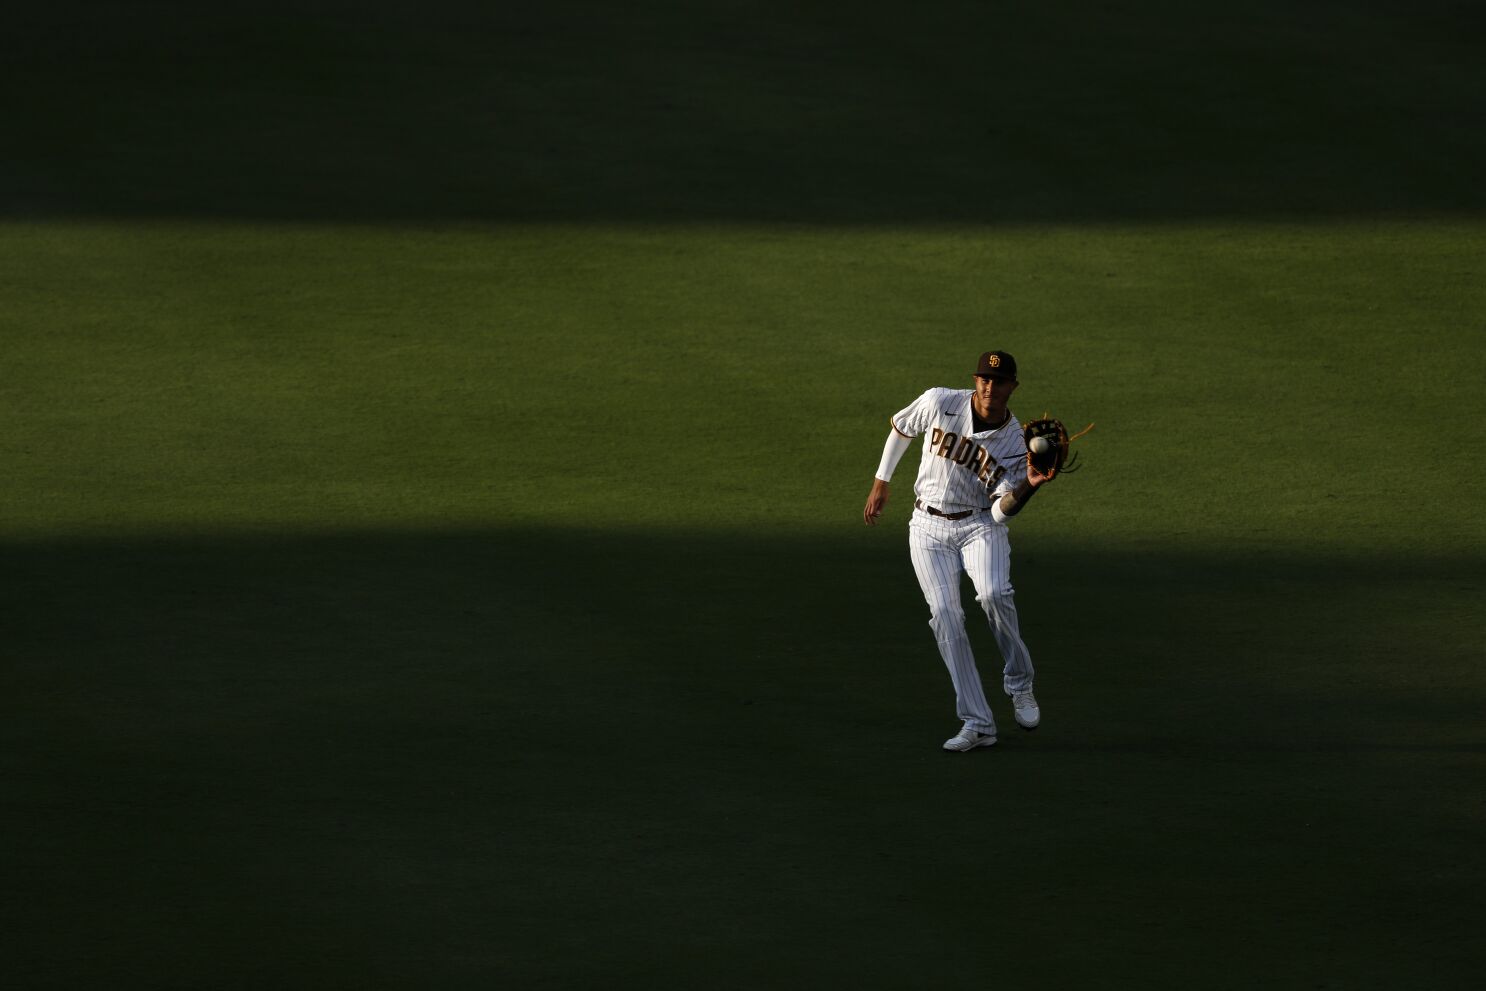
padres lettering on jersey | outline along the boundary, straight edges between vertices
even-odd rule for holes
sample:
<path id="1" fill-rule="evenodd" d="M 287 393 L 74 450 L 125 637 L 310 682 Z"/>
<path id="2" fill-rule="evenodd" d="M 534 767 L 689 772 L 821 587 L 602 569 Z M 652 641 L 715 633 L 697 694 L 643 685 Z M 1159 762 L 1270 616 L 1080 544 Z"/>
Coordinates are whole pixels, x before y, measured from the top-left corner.
<path id="1" fill-rule="evenodd" d="M 958 438 L 954 432 L 947 432 L 936 426 L 926 444 L 926 451 L 931 448 L 936 456 L 949 459 L 972 472 L 983 483 L 987 492 L 993 491 L 1006 472 L 1006 468 L 996 463 L 984 447 L 968 438 Z"/>
<path id="2" fill-rule="evenodd" d="M 893 428 L 909 438 L 927 434 L 915 487 L 915 497 L 945 512 L 989 508 L 993 499 L 1014 487 L 1016 476 L 1010 469 L 1025 458 L 1020 425 L 1012 415 L 1001 428 L 975 433 L 970 406 L 971 390 L 930 389 L 892 419 Z"/>

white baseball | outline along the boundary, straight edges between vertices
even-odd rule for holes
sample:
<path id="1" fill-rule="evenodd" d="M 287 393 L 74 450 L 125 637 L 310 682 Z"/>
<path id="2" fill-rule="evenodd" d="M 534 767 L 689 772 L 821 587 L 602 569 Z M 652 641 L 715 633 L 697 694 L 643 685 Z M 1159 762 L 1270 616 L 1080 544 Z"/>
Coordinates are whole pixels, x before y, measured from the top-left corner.
<path id="1" fill-rule="evenodd" d="M 1038 454 L 1045 453 L 1050 449 L 1051 445 L 1050 441 L 1045 437 L 1040 436 L 1032 439 L 1029 445 L 1031 451 Z"/>

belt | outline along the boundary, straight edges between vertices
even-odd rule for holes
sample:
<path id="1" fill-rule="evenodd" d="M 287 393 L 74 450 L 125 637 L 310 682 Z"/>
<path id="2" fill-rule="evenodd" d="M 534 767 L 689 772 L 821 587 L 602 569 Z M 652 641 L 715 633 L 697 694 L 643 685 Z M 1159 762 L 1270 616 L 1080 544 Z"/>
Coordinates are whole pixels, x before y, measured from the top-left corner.
<path id="1" fill-rule="evenodd" d="M 916 508 L 920 509 L 933 516 L 942 518 L 953 521 L 957 521 L 968 517 L 974 514 L 977 510 L 970 510 L 954 513 L 946 513 L 933 507 L 923 504 L 921 500 L 915 500 L 915 504 Z"/>

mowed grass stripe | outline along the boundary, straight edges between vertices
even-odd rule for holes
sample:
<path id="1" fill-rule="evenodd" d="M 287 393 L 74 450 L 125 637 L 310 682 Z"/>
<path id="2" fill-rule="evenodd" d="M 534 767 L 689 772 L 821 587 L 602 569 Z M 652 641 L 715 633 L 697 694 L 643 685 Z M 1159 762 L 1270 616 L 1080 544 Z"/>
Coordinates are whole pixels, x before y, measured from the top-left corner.
<path id="1" fill-rule="evenodd" d="M 1483 480 L 1482 440 L 1459 428 L 1482 418 L 1482 228 L 1472 223 L 1295 226 L 897 230 L 525 227 L 437 231 L 219 225 L 7 226 L 1 239 L 6 285 L 6 527 L 12 535 L 233 526 L 333 527 L 603 521 L 607 525 L 846 527 L 854 517 L 890 414 L 928 385 L 965 386 L 972 355 L 991 345 L 1013 351 L 1025 372 L 1012 408 L 1025 418 L 1050 410 L 1074 424 L 1099 423 L 1084 445 L 1088 471 L 1022 526 L 1082 535 L 1367 546 L 1386 535 L 1399 510 L 1379 495 L 1406 485 L 1411 543 L 1479 546 L 1484 527 L 1468 493 Z"/>

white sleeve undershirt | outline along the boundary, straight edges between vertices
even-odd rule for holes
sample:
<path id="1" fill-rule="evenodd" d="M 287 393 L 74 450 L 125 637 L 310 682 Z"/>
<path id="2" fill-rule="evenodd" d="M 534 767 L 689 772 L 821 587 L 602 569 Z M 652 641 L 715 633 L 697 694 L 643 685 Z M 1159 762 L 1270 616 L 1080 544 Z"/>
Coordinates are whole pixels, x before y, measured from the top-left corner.
<path id="1" fill-rule="evenodd" d="M 896 467 L 903 455 L 911 445 L 912 438 L 906 437 L 894 428 L 889 434 L 885 444 L 881 461 L 875 476 L 879 480 L 889 482 Z"/>

